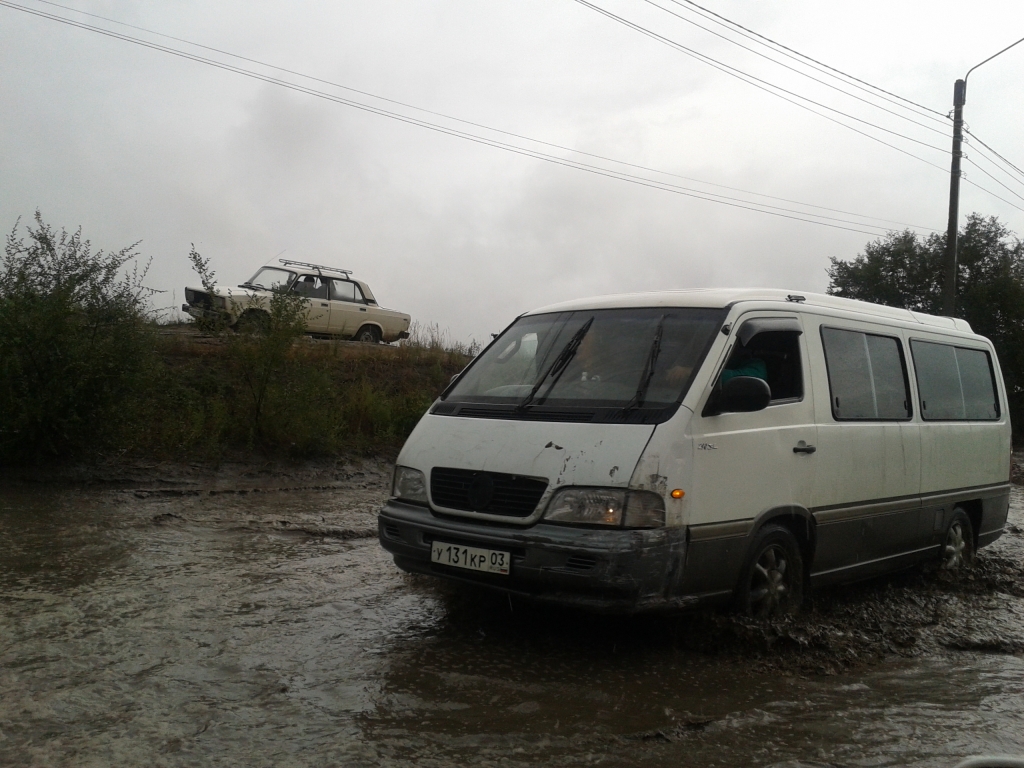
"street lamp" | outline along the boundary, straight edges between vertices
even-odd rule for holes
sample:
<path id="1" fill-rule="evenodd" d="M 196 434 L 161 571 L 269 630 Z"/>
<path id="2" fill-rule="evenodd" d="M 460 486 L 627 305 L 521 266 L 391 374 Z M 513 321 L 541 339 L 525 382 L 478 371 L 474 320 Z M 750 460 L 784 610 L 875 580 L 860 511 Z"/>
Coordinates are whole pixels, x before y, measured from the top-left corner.
<path id="1" fill-rule="evenodd" d="M 966 99 L 967 77 L 977 68 L 1024 41 L 1023 37 L 970 69 L 963 79 L 957 80 L 954 85 L 954 111 L 949 210 L 945 259 L 945 274 L 943 304 L 944 315 L 954 317 L 956 283 L 959 192 L 961 174 L 963 110 Z"/>

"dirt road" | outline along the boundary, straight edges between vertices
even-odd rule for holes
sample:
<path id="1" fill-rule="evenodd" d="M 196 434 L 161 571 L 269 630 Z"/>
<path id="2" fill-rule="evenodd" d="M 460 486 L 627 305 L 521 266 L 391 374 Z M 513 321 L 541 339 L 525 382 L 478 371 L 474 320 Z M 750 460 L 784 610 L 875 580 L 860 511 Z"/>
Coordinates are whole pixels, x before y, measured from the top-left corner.
<path id="1" fill-rule="evenodd" d="M 1024 752 L 1024 496 L 1015 488 L 1008 534 L 981 554 L 976 568 L 954 577 L 920 570 L 868 584 L 818 593 L 801 617 L 766 626 L 710 610 L 673 617 L 607 618 L 547 609 L 452 589 L 398 572 L 376 541 L 375 511 L 386 495 L 389 467 L 371 464 L 296 470 L 238 468 L 218 474 L 141 470 L 92 487 L 21 485 L 0 489 L 0 765 L 493 766 L 849 766 L 951 766 L 967 754 Z"/>

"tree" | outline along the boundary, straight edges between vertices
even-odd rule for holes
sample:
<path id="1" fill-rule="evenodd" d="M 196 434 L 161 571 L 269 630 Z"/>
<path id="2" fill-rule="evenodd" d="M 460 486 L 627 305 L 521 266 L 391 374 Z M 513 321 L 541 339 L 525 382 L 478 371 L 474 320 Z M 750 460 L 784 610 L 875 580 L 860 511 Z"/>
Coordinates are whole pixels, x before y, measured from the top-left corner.
<path id="1" fill-rule="evenodd" d="M 986 218 L 976 213 L 969 216 L 961 232 L 958 243 L 957 316 L 967 320 L 975 331 L 991 339 L 998 354 L 1008 395 L 1016 445 L 1024 435 L 1024 242 L 994 217 Z M 849 261 L 831 258 L 829 294 L 938 315 L 942 314 L 943 262 L 946 238 L 944 233 L 921 237 L 908 230 L 889 234 L 868 244 L 864 253 Z"/>

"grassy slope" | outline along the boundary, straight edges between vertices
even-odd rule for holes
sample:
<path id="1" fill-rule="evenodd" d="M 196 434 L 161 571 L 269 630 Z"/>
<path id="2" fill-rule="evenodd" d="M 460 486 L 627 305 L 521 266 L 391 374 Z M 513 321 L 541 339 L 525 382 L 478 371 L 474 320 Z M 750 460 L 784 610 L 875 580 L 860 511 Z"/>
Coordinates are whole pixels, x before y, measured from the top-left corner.
<path id="1" fill-rule="evenodd" d="M 256 380 L 262 371 L 251 347 L 235 338 L 211 339 L 186 333 L 155 335 L 156 356 L 146 383 L 125 413 L 112 449 L 130 457 L 213 460 L 241 450 L 272 456 L 304 458 L 349 454 L 393 456 L 425 410 L 469 359 L 463 352 L 436 344 L 395 347 L 297 339 L 269 373 L 262 401 Z"/>

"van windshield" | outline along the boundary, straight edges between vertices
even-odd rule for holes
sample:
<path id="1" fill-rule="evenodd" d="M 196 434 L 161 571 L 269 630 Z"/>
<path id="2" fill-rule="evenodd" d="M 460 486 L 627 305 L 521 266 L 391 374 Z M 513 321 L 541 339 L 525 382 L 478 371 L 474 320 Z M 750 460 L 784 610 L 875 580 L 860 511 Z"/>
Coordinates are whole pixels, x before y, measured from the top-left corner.
<path id="1" fill-rule="evenodd" d="M 663 407 L 680 402 L 725 316 L 725 310 L 660 307 L 646 308 L 589 310 L 526 316 L 514 323 L 481 355 L 450 392 L 446 401 L 521 405 L 524 409 L 538 406 L 618 408 Z"/>

